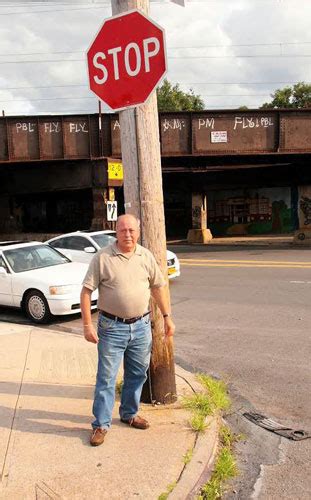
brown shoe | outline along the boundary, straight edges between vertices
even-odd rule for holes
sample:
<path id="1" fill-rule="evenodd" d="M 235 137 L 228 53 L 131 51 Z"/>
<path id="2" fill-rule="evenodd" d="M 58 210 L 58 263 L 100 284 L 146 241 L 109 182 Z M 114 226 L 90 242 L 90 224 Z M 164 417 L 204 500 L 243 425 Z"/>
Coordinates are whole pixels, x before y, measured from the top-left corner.
<path id="1" fill-rule="evenodd" d="M 141 417 L 137 415 L 136 416 L 129 419 L 122 419 L 121 417 L 121 422 L 125 423 L 132 427 L 139 429 L 145 429 L 149 428 L 149 424 L 148 421 Z"/>
<path id="2" fill-rule="evenodd" d="M 98 427 L 98 428 L 93 429 L 90 440 L 90 444 L 93 446 L 98 446 L 102 444 L 104 441 L 106 433 L 107 435 L 107 431 L 106 429 L 102 429 Z"/>

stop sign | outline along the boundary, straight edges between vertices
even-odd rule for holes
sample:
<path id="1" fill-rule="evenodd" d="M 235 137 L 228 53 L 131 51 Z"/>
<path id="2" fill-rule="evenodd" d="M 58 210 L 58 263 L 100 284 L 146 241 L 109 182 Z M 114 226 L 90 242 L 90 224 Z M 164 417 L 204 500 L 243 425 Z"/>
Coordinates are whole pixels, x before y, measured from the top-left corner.
<path id="1" fill-rule="evenodd" d="M 166 70 L 166 59 L 164 30 L 140 12 L 135 10 L 107 19 L 99 31 L 87 53 L 90 89 L 102 100 L 114 110 L 118 110 L 144 103 L 165 74 Z"/>

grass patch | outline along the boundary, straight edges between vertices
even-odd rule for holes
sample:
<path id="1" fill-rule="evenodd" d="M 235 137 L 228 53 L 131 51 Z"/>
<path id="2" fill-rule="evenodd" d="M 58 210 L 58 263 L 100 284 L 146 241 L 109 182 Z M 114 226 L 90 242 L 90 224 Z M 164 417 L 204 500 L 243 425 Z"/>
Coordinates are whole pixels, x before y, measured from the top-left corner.
<path id="1" fill-rule="evenodd" d="M 210 400 L 211 407 L 215 410 L 227 410 L 230 408 L 231 404 L 230 398 L 229 398 L 225 382 L 213 378 L 201 373 L 197 375 L 197 378 L 202 385 L 206 390 L 209 396 Z"/>
<path id="2" fill-rule="evenodd" d="M 222 446 L 218 455 L 214 469 L 211 478 L 202 488 L 198 497 L 198 500 L 216 500 L 221 498 L 226 488 L 225 482 L 234 477 L 238 474 L 238 468 L 232 450 L 232 445 L 239 437 L 234 435 L 228 427 L 223 426 L 220 431 L 220 437 Z"/>
<path id="3" fill-rule="evenodd" d="M 227 393 L 227 388 L 225 383 L 204 374 L 197 374 L 197 378 L 203 388 L 203 392 L 193 394 L 190 396 L 186 396 L 182 398 L 182 406 L 192 412 L 192 416 L 189 422 L 191 427 L 194 431 L 203 432 L 206 428 L 205 417 L 218 413 L 229 408 L 231 404 L 230 399 Z"/>
<path id="4" fill-rule="evenodd" d="M 193 448 L 190 448 L 183 456 L 183 461 L 186 466 L 191 460 L 193 455 Z"/>
<path id="5" fill-rule="evenodd" d="M 224 425 L 220 428 L 220 430 L 219 434 L 220 440 L 223 446 L 230 447 L 234 444 L 233 443 L 239 439 L 239 436 L 233 434 L 230 428 Z"/>
<path id="6" fill-rule="evenodd" d="M 158 500 L 167 500 L 167 499 L 169 495 L 173 490 L 176 486 L 177 482 L 176 481 L 170 484 L 169 484 L 165 492 L 161 494 L 158 498 Z"/>
<path id="7" fill-rule="evenodd" d="M 213 408 L 208 394 L 204 393 L 196 393 L 192 395 L 184 397 L 182 401 L 183 406 L 187 409 L 198 414 L 205 416 L 211 415 L 213 412 Z"/>
<path id="8" fill-rule="evenodd" d="M 183 407 L 191 411 L 192 415 L 189 421 L 191 428 L 197 432 L 202 432 L 207 428 L 206 417 L 211 415 L 218 414 L 229 409 L 231 405 L 231 402 L 228 393 L 226 384 L 207 375 L 200 373 L 195 376 L 202 386 L 202 392 L 187 396 L 182 399 L 182 403 Z M 215 500 L 221 498 L 225 490 L 225 482 L 238 474 L 238 470 L 234 456 L 232 452 L 232 447 L 237 438 L 227 426 L 222 426 L 220 430 L 220 438 L 221 446 L 210 481 L 202 487 L 198 500 Z M 159 500 L 165 500 L 164 498 Z"/>
<path id="9" fill-rule="evenodd" d="M 231 404 L 226 384 L 207 375 L 200 373 L 196 376 L 202 387 L 202 392 L 193 394 L 182 398 L 182 406 L 191 412 L 189 423 L 192 429 L 196 432 L 203 432 L 207 429 L 206 417 L 220 413 L 229 409 Z M 233 443 L 240 437 L 233 434 L 228 427 L 222 426 L 220 430 L 220 436 L 221 446 L 210 481 L 203 486 L 197 500 L 213 500 L 220 499 L 225 490 L 225 482 L 238 474 L 237 465 L 232 450 Z M 158 497 L 158 500 L 166 500 L 176 485 L 175 482 L 168 486 L 167 490 Z M 193 449 L 189 449 L 183 457 L 185 466 L 191 461 L 193 453 Z"/>
<path id="10" fill-rule="evenodd" d="M 120 397 L 122 390 L 123 384 L 123 380 L 121 379 L 122 380 L 118 380 L 116 383 L 115 390 L 117 395 L 118 394 Z"/>
<path id="11" fill-rule="evenodd" d="M 203 432 L 206 430 L 207 426 L 205 419 L 205 415 L 198 413 L 195 412 L 191 417 L 189 420 L 190 427 L 191 427 L 193 431 L 202 433 Z"/>
<path id="12" fill-rule="evenodd" d="M 237 467 L 235 459 L 232 453 L 231 448 L 225 446 L 221 449 L 215 468 L 215 473 L 216 477 L 218 477 L 220 481 L 223 481 L 233 477 L 237 474 Z"/>

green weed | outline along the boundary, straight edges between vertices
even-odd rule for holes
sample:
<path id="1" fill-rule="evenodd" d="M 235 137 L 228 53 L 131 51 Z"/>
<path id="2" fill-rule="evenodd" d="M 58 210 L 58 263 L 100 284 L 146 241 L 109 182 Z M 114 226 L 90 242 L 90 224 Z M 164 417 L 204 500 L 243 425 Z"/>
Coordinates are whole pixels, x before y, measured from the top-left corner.
<path id="1" fill-rule="evenodd" d="M 222 446 L 218 455 L 214 469 L 210 480 L 202 488 L 197 500 L 216 500 L 221 498 L 225 490 L 225 482 L 238 474 L 238 470 L 232 450 L 232 444 L 239 438 L 233 434 L 228 427 L 224 426 L 220 430 L 220 437 Z"/>
<path id="2" fill-rule="evenodd" d="M 205 419 L 205 415 L 204 415 L 200 413 L 194 413 L 190 419 L 189 422 L 190 426 L 194 432 L 203 432 L 206 430 L 207 426 Z"/>
<path id="3" fill-rule="evenodd" d="M 230 408 L 231 402 L 227 392 L 227 388 L 225 382 L 221 381 L 222 380 L 217 380 L 207 375 L 201 373 L 197 374 L 197 378 L 202 385 L 206 390 L 209 396 L 210 400 L 211 407 L 215 410 L 226 410 Z"/>
<path id="4" fill-rule="evenodd" d="M 210 399 L 208 394 L 202 393 L 196 393 L 190 396 L 185 396 L 182 400 L 182 405 L 187 409 L 191 411 L 199 414 L 205 416 L 211 415 L 213 412 Z"/>
<path id="5" fill-rule="evenodd" d="M 183 456 L 183 461 L 186 466 L 191 460 L 193 455 L 193 448 L 190 448 Z"/>
<path id="6" fill-rule="evenodd" d="M 166 492 L 162 493 L 158 498 L 158 500 L 167 500 L 167 499 L 169 495 L 173 490 L 176 486 L 177 482 L 176 481 L 168 485 Z"/>
<path id="7" fill-rule="evenodd" d="M 191 411 L 193 414 L 189 422 L 191 427 L 194 431 L 202 432 L 206 429 L 205 418 L 208 416 L 229 408 L 231 404 L 229 397 L 227 393 L 227 388 L 225 383 L 204 374 L 197 374 L 197 378 L 203 387 L 203 392 L 199 393 L 195 393 L 190 396 L 186 396 L 182 398 L 182 403 L 183 407 Z"/>

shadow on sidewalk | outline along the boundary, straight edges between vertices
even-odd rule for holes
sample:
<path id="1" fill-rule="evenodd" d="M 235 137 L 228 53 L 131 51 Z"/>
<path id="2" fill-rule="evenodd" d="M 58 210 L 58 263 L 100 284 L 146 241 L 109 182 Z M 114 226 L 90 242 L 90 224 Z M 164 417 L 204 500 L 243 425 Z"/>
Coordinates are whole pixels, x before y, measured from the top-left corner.
<path id="1" fill-rule="evenodd" d="M 13 429 L 18 432 L 24 433 L 47 434 L 52 434 L 64 437 L 81 439 L 83 445 L 89 446 L 89 438 L 91 430 L 93 394 L 94 390 L 94 386 L 53 385 L 37 383 L 25 383 L 22 387 L 20 398 L 17 409 L 3 405 L 0 406 L 0 429 Z M 42 409 L 50 400 L 52 407 L 57 409 L 57 406 L 62 406 L 63 402 L 57 402 L 57 398 L 64 398 L 71 400 L 66 406 L 71 410 L 78 407 L 80 412 L 84 405 L 85 413 L 81 414 L 63 411 L 60 412 L 47 409 Z M 19 383 L 0 382 L 0 394 L 17 395 L 20 387 Z M 112 423 L 113 426 L 124 427 L 118 418 L 113 418 Z M 120 400 L 119 394 L 116 394 L 115 402 L 117 406 Z M 53 398 L 53 401 L 47 398 Z"/>
<path id="2" fill-rule="evenodd" d="M 93 419 L 91 411 L 89 415 L 78 415 L 70 413 L 49 411 L 47 410 L 34 409 L 18 408 L 14 418 L 14 409 L 5 406 L 1 406 L 0 413 L 0 429 L 12 429 L 16 432 L 35 434 L 51 434 L 62 437 L 71 438 L 79 438 L 83 445 L 89 446 L 89 441 L 91 429 L 91 423 Z M 120 422 L 119 418 L 116 417 L 112 419 L 112 427 L 124 427 L 124 424 Z"/>
<path id="3" fill-rule="evenodd" d="M 48 398 L 85 399 L 93 400 L 94 385 L 86 385 L 48 384 L 39 382 L 35 383 L 26 382 L 22 384 L 21 396 L 32 396 Z M 20 384 L 15 382 L 0 382 L 0 394 L 18 394 L 20 389 Z"/>
<path id="4" fill-rule="evenodd" d="M 77 415 L 69 413 L 62 413 L 45 410 L 18 408 L 16 414 L 13 425 L 14 431 L 25 433 L 38 434 L 52 434 L 70 438 L 80 438 L 83 444 L 89 445 L 89 435 L 91 428 L 91 416 L 81 415 Z M 11 429 L 14 416 L 14 409 L 5 406 L 1 406 L 0 415 L 0 429 L 3 428 Z M 58 422 L 63 421 L 63 426 Z"/>

